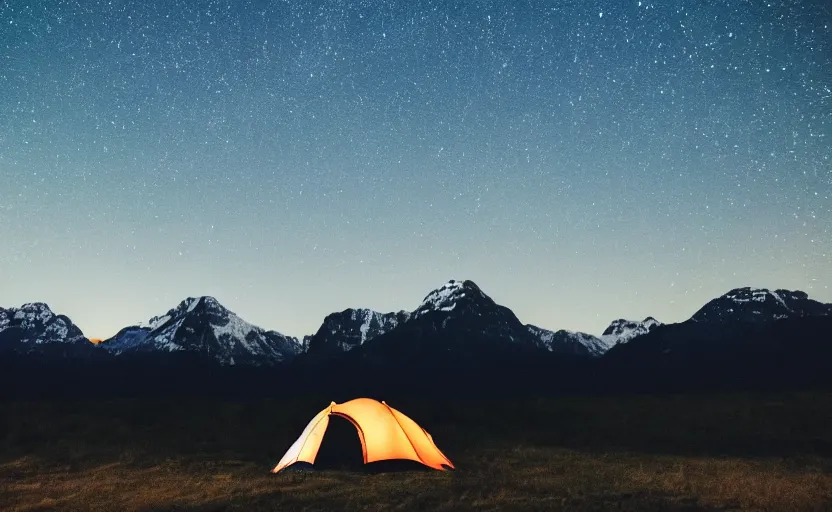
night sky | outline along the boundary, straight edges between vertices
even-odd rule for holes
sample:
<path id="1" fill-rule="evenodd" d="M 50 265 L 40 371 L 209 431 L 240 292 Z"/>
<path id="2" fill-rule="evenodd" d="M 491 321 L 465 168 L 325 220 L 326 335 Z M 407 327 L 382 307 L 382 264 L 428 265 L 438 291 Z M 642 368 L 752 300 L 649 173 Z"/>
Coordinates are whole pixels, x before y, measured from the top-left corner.
<path id="1" fill-rule="evenodd" d="M 832 10 L 826 1 L 469 1 L 102 1 L 0 0 L 0 307 L 40 300 L 68 316 L 90 337 L 109 337 L 120 328 L 165 312 L 187 296 L 211 295 L 253 324 L 298 336 L 315 332 L 326 314 L 356 306 L 386 311 L 415 308 L 426 294 L 450 279 L 470 279 L 527 323 L 599 334 L 616 317 L 683 321 L 710 299 L 739 286 L 800 289 L 819 301 L 832 302 Z"/>

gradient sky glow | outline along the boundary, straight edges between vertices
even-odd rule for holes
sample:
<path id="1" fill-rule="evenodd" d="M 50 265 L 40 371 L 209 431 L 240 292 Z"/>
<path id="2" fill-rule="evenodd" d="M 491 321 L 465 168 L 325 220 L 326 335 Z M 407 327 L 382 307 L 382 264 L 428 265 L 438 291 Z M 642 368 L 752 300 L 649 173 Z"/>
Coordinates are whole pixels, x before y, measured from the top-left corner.
<path id="1" fill-rule="evenodd" d="M 451 278 L 470 279 L 525 322 L 598 334 L 614 319 L 653 316 L 664 322 L 685 320 L 707 301 L 737 286 L 801 289 L 817 300 L 832 302 L 832 10 L 826 0 L 753 2 L 647 1 L 324 1 L 113 1 L 0 0 L 0 307 L 41 300 L 70 318 L 90 337 L 110 337 L 120 328 L 163 313 L 188 296 L 211 295 L 253 324 L 297 336 L 315 332 L 326 314 L 350 307 L 411 311 L 430 290 Z"/>

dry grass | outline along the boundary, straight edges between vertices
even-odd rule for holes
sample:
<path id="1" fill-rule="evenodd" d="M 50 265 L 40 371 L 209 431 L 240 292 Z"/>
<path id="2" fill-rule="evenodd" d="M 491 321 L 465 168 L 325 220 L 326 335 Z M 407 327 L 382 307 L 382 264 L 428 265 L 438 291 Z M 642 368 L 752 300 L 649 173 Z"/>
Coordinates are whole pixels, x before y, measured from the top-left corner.
<path id="1" fill-rule="evenodd" d="M 328 471 L 272 475 L 268 472 L 317 406 L 270 402 L 241 404 L 120 402 L 89 404 L 0 404 L 4 437 L 0 461 L 0 509 L 15 511 L 54 510 L 697 510 L 832 510 L 832 395 L 777 396 L 565 398 L 506 404 L 472 404 L 464 408 L 419 404 L 401 408 L 423 424 L 458 467 L 456 473 L 410 472 L 369 475 L 353 471 Z M 280 409 L 297 411 L 283 416 Z"/>

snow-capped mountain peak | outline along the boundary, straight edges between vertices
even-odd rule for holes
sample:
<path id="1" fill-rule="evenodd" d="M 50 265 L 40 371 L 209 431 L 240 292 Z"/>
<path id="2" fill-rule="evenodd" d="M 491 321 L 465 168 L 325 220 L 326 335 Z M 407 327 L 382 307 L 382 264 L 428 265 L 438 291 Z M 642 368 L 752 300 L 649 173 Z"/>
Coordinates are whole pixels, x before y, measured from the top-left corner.
<path id="1" fill-rule="evenodd" d="M 155 330 L 161 327 L 167 323 L 173 318 L 189 313 L 193 312 L 201 302 L 209 308 L 225 310 L 214 297 L 206 296 L 201 296 L 199 297 L 189 297 L 182 301 L 174 308 L 170 310 L 164 315 L 155 316 L 146 322 L 141 322 L 136 326 L 151 330 Z"/>
<path id="2" fill-rule="evenodd" d="M 744 287 L 733 289 L 721 296 L 710 301 L 691 317 L 691 321 L 698 322 L 762 321 L 783 319 L 784 318 L 832 314 L 832 305 L 821 303 L 808 298 L 806 292 L 781 289 L 771 290 L 763 288 Z"/>
<path id="3" fill-rule="evenodd" d="M 468 280 L 463 281 L 451 280 L 426 295 L 422 302 L 412 314 L 413 318 L 417 318 L 431 311 L 442 311 L 447 312 L 454 311 L 461 303 L 472 304 L 484 304 L 488 306 L 494 306 L 493 300 L 481 291 L 479 287 L 472 281 Z"/>
<path id="4" fill-rule="evenodd" d="M 620 343 L 626 343 L 638 336 L 645 334 L 662 325 L 662 323 L 652 317 L 648 317 L 641 321 L 634 321 L 623 319 L 618 319 L 613 321 L 602 334 L 600 340 L 609 348 Z"/>
<path id="5" fill-rule="evenodd" d="M 25 303 L 14 312 L 14 319 L 24 323 L 32 323 L 38 321 L 45 323 L 55 316 L 47 304 L 41 302 Z"/>
<path id="6" fill-rule="evenodd" d="M 89 344 L 89 340 L 85 337 L 79 328 L 73 324 L 71 320 L 63 315 L 56 315 L 47 304 L 41 302 L 25 303 L 19 308 L 0 309 L 0 333 L 6 332 L 6 336 L 13 338 L 17 343 L 32 344 Z"/>
<path id="7" fill-rule="evenodd" d="M 164 315 L 153 317 L 147 322 L 123 330 L 113 338 L 102 343 L 102 347 L 116 354 L 135 352 L 167 352 L 190 351 L 210 356 L 224 364 L 270 364 L 290 359 L 302 350 L 302 343 L 295 338 L 286 336 L 274 331 L 266 331 L 247 322 L 223 306 L 213 296 L 188 297 Z"/>

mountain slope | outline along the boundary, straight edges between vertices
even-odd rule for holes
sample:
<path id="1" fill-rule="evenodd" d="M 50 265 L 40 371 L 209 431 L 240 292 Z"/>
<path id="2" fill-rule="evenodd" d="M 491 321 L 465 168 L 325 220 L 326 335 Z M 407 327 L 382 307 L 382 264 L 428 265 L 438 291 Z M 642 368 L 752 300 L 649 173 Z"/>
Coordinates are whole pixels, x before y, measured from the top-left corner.
<path id="1" fill-rule="evenodd" d="M 122 329 L 116 336 L 98 345 L 113 354 L 189 352 L 199 354 L 225 365 L 245 364 L 254 365 L 271 365 L 289 361 L 302 350 L 302 344 L 295 338 L 286 336 L 274 331 L 266 331 L 245 321 L 224 307 L 212 297 L 188 298 L 163 315 L 152 318 L 148 323 Z"/>
<path id="2" fill-rule="evenodd" d="M 684 367 L 693 371 L 705 372 L 713 363 L 728 363 L 739 365 L 763 361 L 775 365 L 796 359 L 825 358 L 832 355 L 832 316 L 809 316 L 752 322 L 714 323 L 687 321 L 682 323 L 664 325 L 628 343 L 620 344 L 610 349 L 604 359 L 627 364 L 632 367 L 654 367 L 671 368 Z"/>
<path id="3" fill-rule="evenodd" d="M 734 376 L 740 381 L 744 378 L 769 379 L 773 382 L 786 375 L 793 380 L 811 378 L 814 373 L 832 365 L 832 306 L 809 299 L 805 293 L 796 291 L 738 288 L 710 301 L 687 321 L 678 324 L 660 325 L 626 343 L 620 343 L 610 349 L 603 359 L 608 364 L 631 373 L 650 370 L 640 376 L 647 378 L 661 371 L 669 378 L 712 379 L 716 382 Z"/>
<path id="4" fill-rule="evenodd" d="M 403 311 L 392 313 L 382 313 L 367 309 L 350 309 L 337 313 L 333 313 L 327 316 L 318 330 L 308 341 L 308 353 L 313 354 L 346 352 L 380 335 L 389 331 L 410 319 L 410 313 Z"/>
<path id="5" fill-rule="evenodd" d="M 540 340 L 540 344 L 550 352 L 572 354 L 577 355 L 600 356 L 609 348 L 601 339 L 586 333 L 566 330 L 550 331 L 527 323 L 526 327 L 534 337 Z"/>

